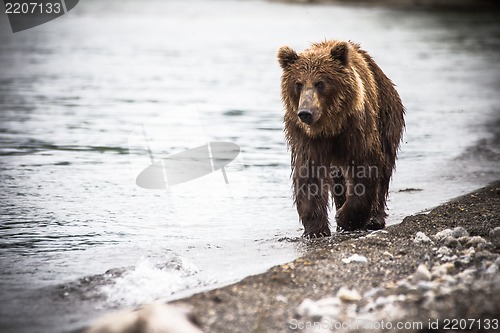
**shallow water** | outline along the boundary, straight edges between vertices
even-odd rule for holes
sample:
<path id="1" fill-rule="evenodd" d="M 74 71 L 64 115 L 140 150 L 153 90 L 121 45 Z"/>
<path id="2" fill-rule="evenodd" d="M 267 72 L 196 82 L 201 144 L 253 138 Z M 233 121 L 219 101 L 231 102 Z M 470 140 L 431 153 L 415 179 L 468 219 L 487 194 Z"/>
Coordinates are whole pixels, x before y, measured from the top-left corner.
<path id="1" fill-rule="evenodd" d="M 398 223 L 402 217 L 431 207 L 500 177 L 497 165 L 470 153 L 478 141 L 488 142 L 492 134 L 484 126 L 499 118 L 500 19 L 498 13 L 454 13 L 394 10 L 379 8 L 292 5 L 254 1 L 84 1 L 63 17 L 34 29 L 12 35 L 5 16 L 0 14 L 0 291 L 0 330 L 14 332 L 60 332 L 80 327 L 104 309 L 178 297 L 205 288 L 228 283 L 297 257 L 306 250 L 298 239 L 301 229 L 291 198 L 289 156 L 283 137 L 279 82 L 280 70 L 275 57 L 277 48 L 285 43 L 301 51 L 311 42 L 328 38 L 350 39 L 362 44 L 397 85 L 407 110 L 407 128 L 391 190 L 389 223 Z M 163 190 L 144 190 L 135 185 L 135 177 L 151 163 L 145 138 L 156 160 L 214 141 L 232 142 L 242 147 L 239 156 L 225 168 L 230 184 L 226 185 L 221 171 Z"/>

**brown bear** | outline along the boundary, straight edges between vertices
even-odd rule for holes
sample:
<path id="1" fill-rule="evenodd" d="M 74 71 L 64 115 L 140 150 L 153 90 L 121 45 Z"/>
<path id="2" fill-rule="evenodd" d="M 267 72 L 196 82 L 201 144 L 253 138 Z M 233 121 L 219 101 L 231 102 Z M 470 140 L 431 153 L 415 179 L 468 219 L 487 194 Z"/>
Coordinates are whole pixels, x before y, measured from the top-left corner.
<path id="1" fill-rule="evenodd" d="M 351 231 L 361 229 L 381 229 L 385 227 L 385 211 L 389 185 L 404 127 L 404 107 L 392 81 L 387 77 L 367 52 L 361 49 L 359 45 L 348 41 L 333 40 L 315 43 L 308 49 L 299 54 L 289 47 L 283 45 L 278 52 L 278 59 L 283 72 L 281 82 L 282 100 L 286 109 L 284 117 L 285 134 L 291 153 L 294 200 L 307 237 L 329 236 L 328 203 L 331 194 L 336 208 L 337 231 Z"/>

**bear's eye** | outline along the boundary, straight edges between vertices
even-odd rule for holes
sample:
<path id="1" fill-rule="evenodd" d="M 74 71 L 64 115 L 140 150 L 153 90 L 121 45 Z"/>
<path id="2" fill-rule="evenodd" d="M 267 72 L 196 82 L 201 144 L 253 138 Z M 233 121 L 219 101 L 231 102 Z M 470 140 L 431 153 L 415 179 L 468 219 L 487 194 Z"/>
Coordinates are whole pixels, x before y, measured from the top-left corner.
<path id="1" fill-rule="evenodd" d="M 325 88 L 325 84 L 324 81 L 317 81 L 314 85 L 317 90 L 323 90 Z"/>
<path id="2" fill-rule="evenodd" d="M 296 93 L 300 93 L 302 91 L 303 85 L 301 82 L 296 82 L 294 86 L 295 88 Z"/>

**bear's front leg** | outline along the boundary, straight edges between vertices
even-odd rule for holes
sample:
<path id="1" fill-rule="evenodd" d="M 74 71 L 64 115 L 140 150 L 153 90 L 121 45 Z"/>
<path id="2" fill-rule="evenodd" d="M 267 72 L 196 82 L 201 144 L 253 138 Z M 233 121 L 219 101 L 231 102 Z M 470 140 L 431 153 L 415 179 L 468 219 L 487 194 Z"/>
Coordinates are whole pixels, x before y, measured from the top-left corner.
<path id="1" fill-rule="evenodd" d="M 349 178 L 346 181 L 346 201 L 339 210 L 338 208 L 336 215 L 337 231 L 351 231 L 365 229 L 370 216 L 373 203 L 376 198 L 376 189 L 375 180 L 368 178 Z"/>
<path id="2" fill-rule="evenodd" d="M 308 175 L 301 175 L 300 169 L 294 169 L 294 195 L 298 213 L 305 230 L 303 236 L 307 238 L 323 237 L 331 235 L 328 219 L 328 205 L 330 186 L 328 178 L 324 177 L 320 178 L 316 177 L 311 177 L 311 173 L 305 173 Z"/>

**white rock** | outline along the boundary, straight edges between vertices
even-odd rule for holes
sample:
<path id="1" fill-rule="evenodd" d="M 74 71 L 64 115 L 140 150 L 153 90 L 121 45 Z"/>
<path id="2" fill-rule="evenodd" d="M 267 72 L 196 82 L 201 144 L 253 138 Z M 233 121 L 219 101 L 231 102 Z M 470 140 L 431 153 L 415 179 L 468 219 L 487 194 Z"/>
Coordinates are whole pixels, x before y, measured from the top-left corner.
<path id="1" fill-rule="evenodd" d="M 405 289 L 411 289 L 412 287 L 412 285 L 407 281 L 409 280 L 403 279 L 399 281 L 395 284 L 400 288 Z"/>
<path id="2" fill-rule="evenodd" d="M 477 247 L 477 249 L 481 251 L 484 250 L 488 251 L 494 248 L 494 245 L 490 242 L 487 242 L 483 243 L 479 243 Z"/>
<path id="3" fill-rule="evenodd" d="M 379 292 L 383 290 L 385 290 L 384 289 L 380 287 L 376 287 L 376 288 L 371 289 L 366 292 L 365 292 L 363 296 L 366 298 L 370 298 L 374 296 Z"/>
<path id="4" fill-rule="evenodd" d="M 475 279 L 476 269 L 472 268 L 469 268 L 457 274 L 456 277 L 460 282 L 461 285 L 464 285 L 472 283 Z"/>
<path id="5" fill-rule="evenodd" d="M 396 302 L 403 302 L 406 300 L 406 296 L 404 294 L 401 294 L 397 295 L 391 295 L 378 297 L 374 302 L 375 307 L 379 308 L 381 307 L 385 307 L 392 304 Z"/>
<path id="6" fill-rule="evenodd" d="M 437 284 L 431 281 L 419 281 L 417 284 L 417 289 L 421 291 L 426 291 L 435 288 Z"/>
<path id="7" fill-rule="evenodd" d="M 284 303 L 288 303 L 288 299 L 287 297 L 280 294 L 276 296 L 275 299 L 279 302 Z"/>
<path id="8" fill-rule="evenodd" d="M 428 308 L 432 307 L 432 306 L 435 301 L 435 292 L 432 290 L 427 290 L 424 294 L 424 299 L 423 306 L 424 308 Z"/>
<path id="9" fill-rule="evenodd" d="M 486 240 L 483 238 L 479 236 L 474 236 L 470 238 L 466 244 L 466 246 L 477 246 L 482 243 L 486 243 Z"/>
<path id="10" fill-rule="evenodd" d="M 376 237 L 377 236 L 389 233 L 385 230 L 376 230 L 378 231 L 374 231 L 367 235 L 366 238 Z"/>
<path id="11" fill-rule="evenodd" d="M 451 236 L 449 236 L 440 242 L 443 244 L 443 245 L 452 248 L 454 248 L 458 246 L 459 242 L 457 239 Z"/>
<path id="12" fill-rule="evenodd" d="M 410 278 L 413 283 L 415 284 L 421 281 L 430 281 L 431 279 L 431 274 L 426 265 L 422 264 L 420 264 L 417 269 Z"/>
<path id="13" fill-rule="evenodd" d="M 454 276 L 450 275 L 445 275 L 440 278 L 442 285 L 446 286 L 450 286 L 456 284 L 456 278 Z"/>
<path id="14" fill-rule="evenodd" d="M 152 333 L 202 333 L 202 331 L 188 320 L 188 309 L 161 303 L 154 303 L 149 305 L 144 306 L 137 310 L 126 310 L 106 315 L 100 319 L 91 327 L 85 333 L 118 333 L 129 332 Z"/>
<path id="15" fill-rule="evenodd" d="M 433 236 L 433 239 L 437 242 L 441 242 L 445 240 L 448 237 L 452 236 L 453 231 L 450 229 L 445 229 L 437 233 Z"/>
<path id="16" fill-rule="evenodd" d="M 319 308 L 316 304 L 316 302 L 308 298 L 305 298 L 301 303 L 297 309 L 297 313 L 302 316 L 309 316 L 315 314 L 319 312 Z"/>
<path id="17" fill-rule="evenodd" d="M 469 234 L 465 228 L 461 227 L 457 227 L 452 230 L 451 236 L 458 239 L 458 238 L 466 236 L 469 236 Z"/>
<path id="18" fill-rule="evenodd" d="M 421 232 L 417 232 L 414 241 L 414 243 L 426 244 L 428 243 L 432 244 L 433 243 L 432 241 L 425 233 Z"/>
<path id="19" fill-rule="evenodd" d="M 468 255 L 463 255 L 458 258 L 461 263 L 466 264 L 470 263 L 473 259 L 472 256 Z"/>
<path id="20" fill-rule="evenodd" d="M 497 257 L 494 263 L 499 269 L 500 267 L 500 256 L 498 257 Z"/>
<path id="21" fill-rule="evenodd" d="M 317 317 L 321 318 L 325 316 L 338 316 L 340 309 L 340 300 L 336 297 L 329 297 L 314 301 L 307 298 L 298 306 L 297 313 L 302 316 Z"/>
<path id="22" fill-rule="evenodd" d="M 457 260 L 459 258 L 455 255 L 453 255 L 451 256 L 446 255 L 444 256 L 440 259 L 443 262 L 448 262 Z"/>
<path id="23" fill-rule="evenodd" d="M 394 257 L 393 254 L 389 253 L 391 252 L 385 251 L 381 254 L 388 257 L 392 259 Z"/>
<path id="24" fill-rule="evenodd" d="M 341 287 L 337 293 L 337 297 L 343 301 L 346 302 L 353 302 L 358 301 L 361 299 L 361 295 L 354 289 L 351 290 L 345 287 Z"/>
<path id="25" fill-rule="evenodd" d="M 368 259 L 364 256 L 356 254 L 354 254 L 347 258 L 342 259 L 342 262 L 346 264 L 348 264 L 352 262 L 367 263 L 368 263 Z"/>
<path id="26" fill-rule="evenodd" d="M 432 274 L 431 274 L 433 278 L 439 277 L 447 274 L 451 272 L 455 269 L 455 265 L 452 263 L 446 263 L 438 266 L 434 266 L 432 269 Z"/>
<path id="27" fill-rule="evenodd" d="M 498 244 L 500 243 L 500 227 L 495 227 L 495 228 L 490 230 L 489 235 L 493 243 Z"/>
<path id="28" fill-rule="evenodd" d="M 490 233 L 490 237 L 500 236 L 500 227 L 496 227 L 492 229 L 491 228 L 489 235 Z"/>
<path id="29" fill-rule="evenodd" d="M 467 243 L 470 239 L 472 237 L 467 236 L 463 236 L 463 237 L 458 238 L 458 242 L 463 245 Z"/>
<path id="30" fill-rule="evenodd" d="M 436 252 L 438 255 L 445 256 L 445 255 L 448 256 L 452 254 L 453 252 L 450 248 L 443 246 L 442 245 Z"/>
<path id="31" fill-rule="evenodd" d="M 486 271 L 487 274 L 496 274 L 499 270 L 496 264 L 494 263 L 490 265 Z"/>
<path id="32" fill-rule="evenodd" d="M 470 246 L 472 247 L 469 247 L 466 251 L 465 249 L 464 254 L 468 255 L 472 255 L 475 254 L 475 250 L 474 247 Z"/>
<path id="33" fill-rule="evenodd" d="M 334 306 L 335 307 L 341 304 L 340 303 L 337 297 L 327 297 L 316 301 L 316 302 L 318 306 L 323 307 L 330 307 Z"/>

